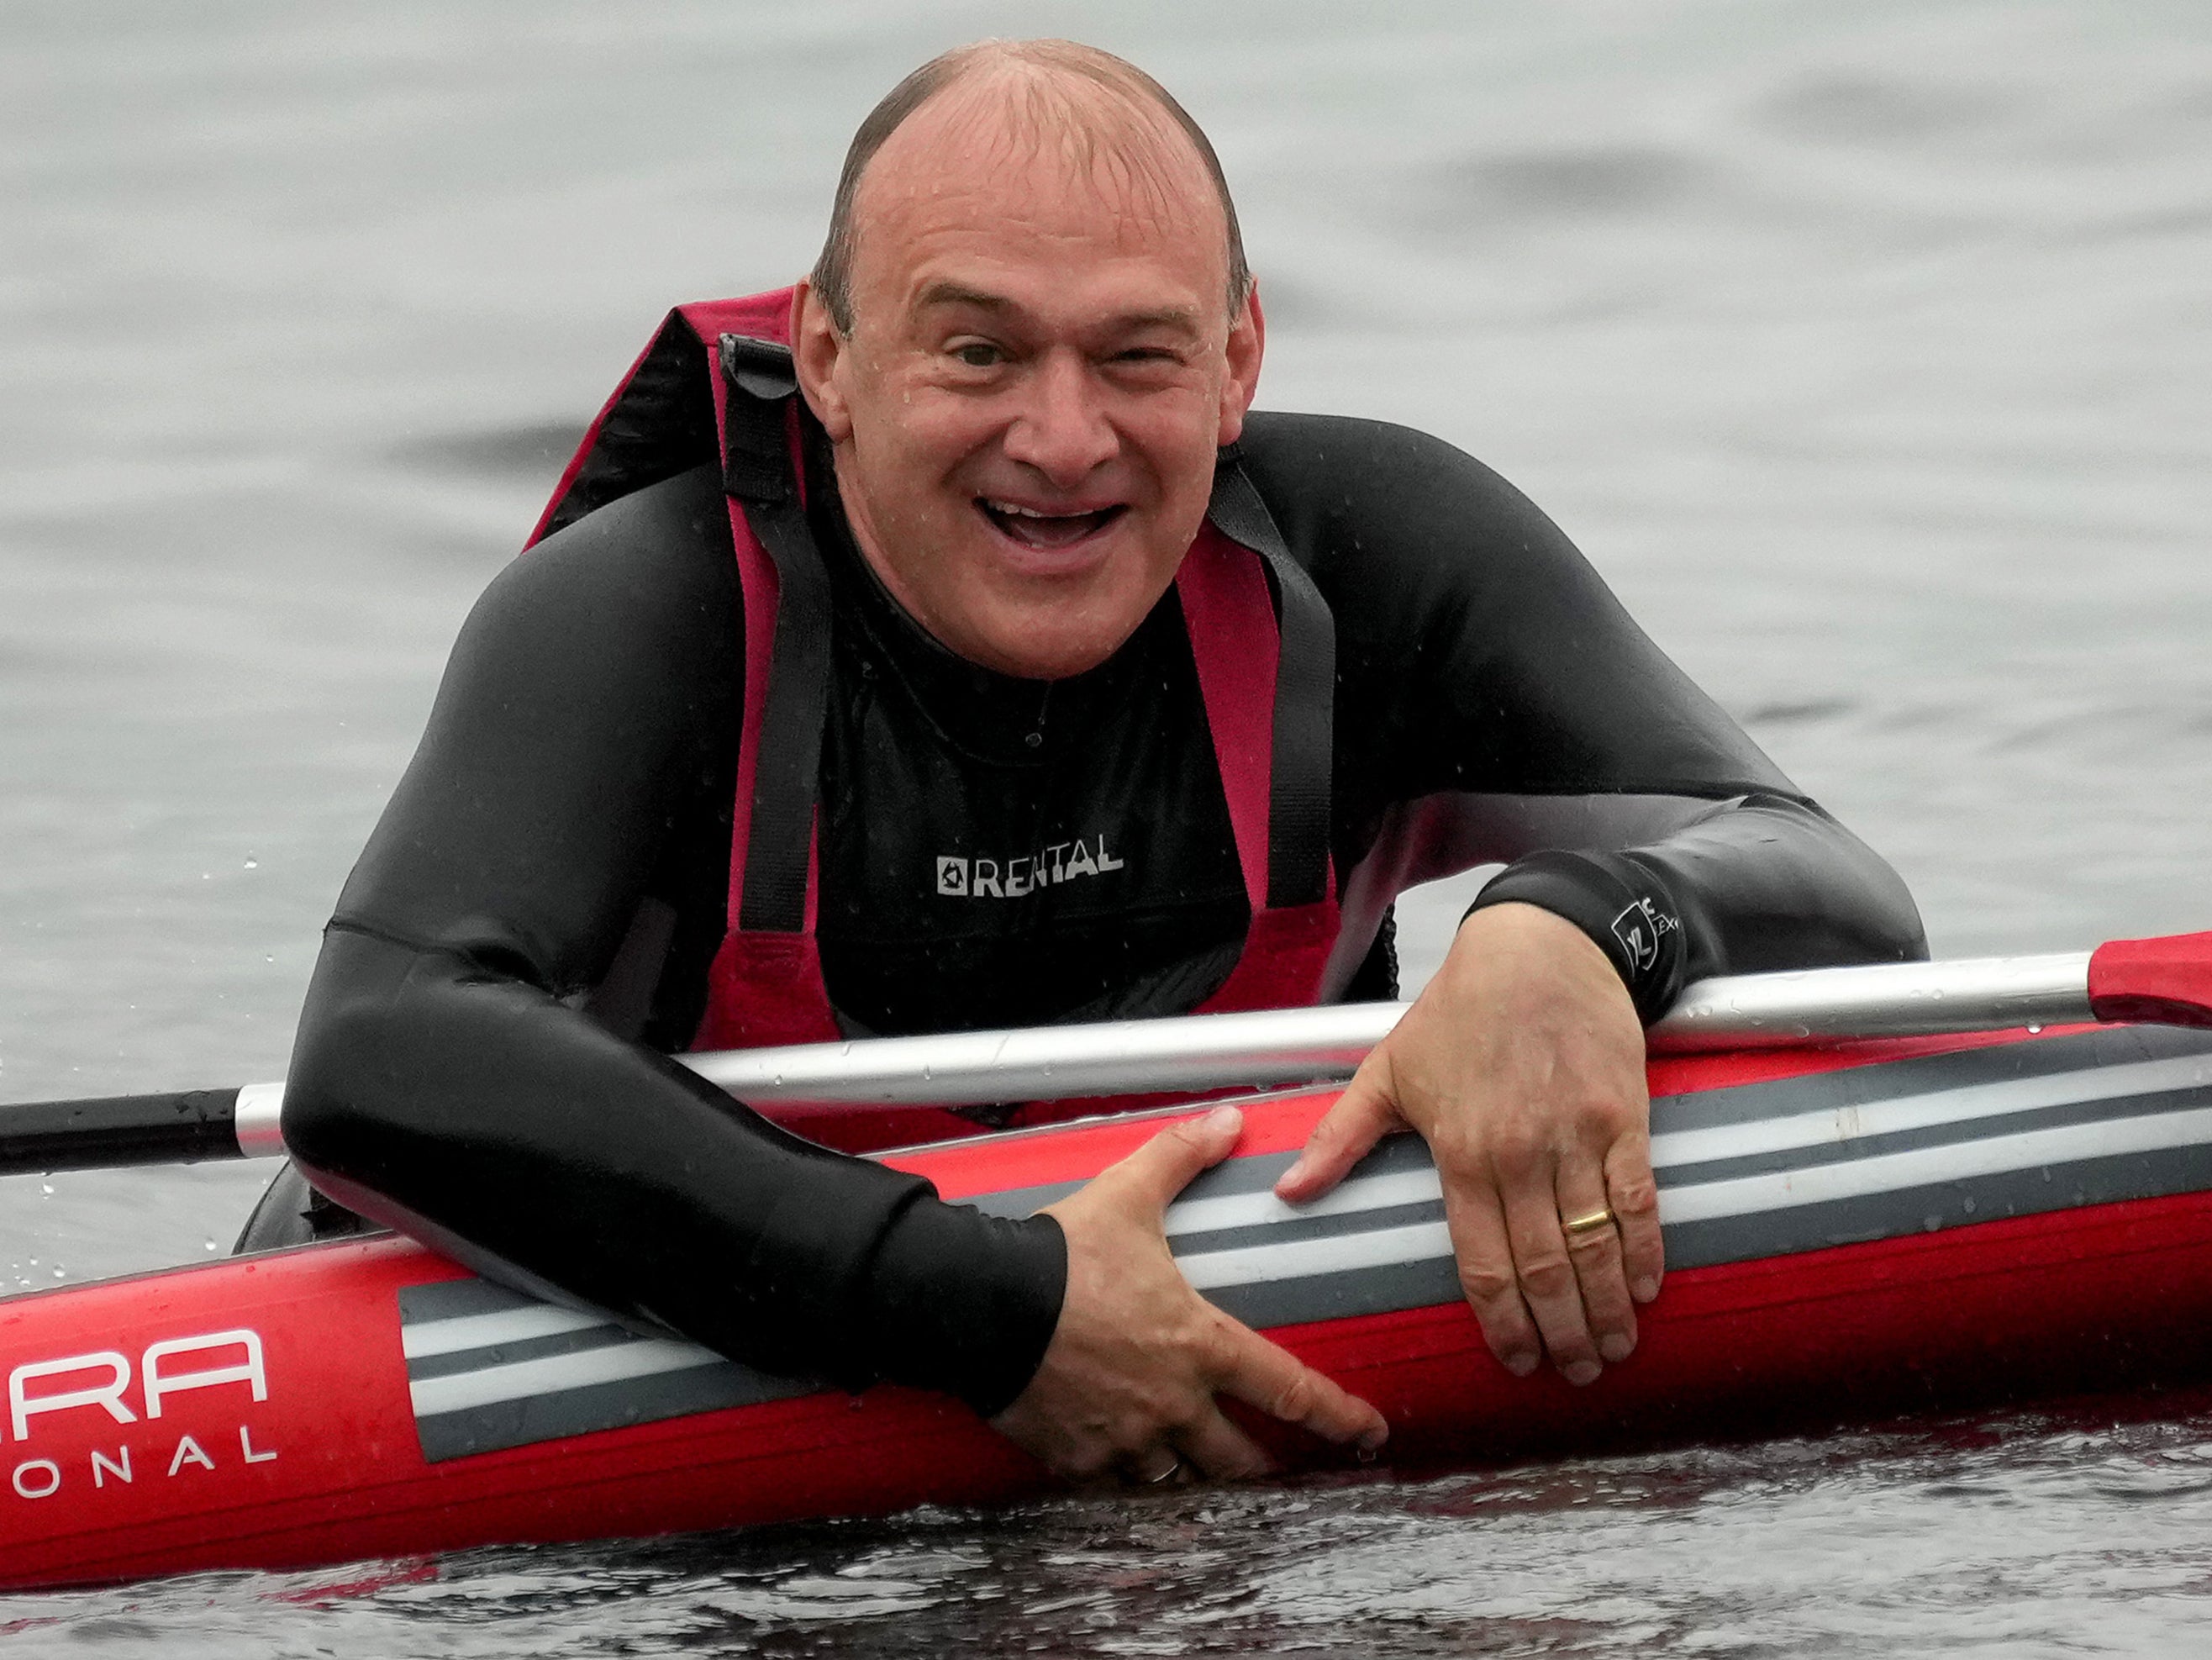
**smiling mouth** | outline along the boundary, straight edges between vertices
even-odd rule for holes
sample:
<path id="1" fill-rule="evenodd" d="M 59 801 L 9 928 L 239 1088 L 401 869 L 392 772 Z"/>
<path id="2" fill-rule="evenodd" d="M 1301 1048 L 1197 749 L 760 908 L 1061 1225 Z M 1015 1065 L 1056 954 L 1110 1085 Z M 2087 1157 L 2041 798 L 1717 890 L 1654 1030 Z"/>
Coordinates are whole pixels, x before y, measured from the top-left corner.
<path id="1" fill-rule="evenodd" d="M 1058 551 L 1072 548 L 1109 526 L 1127 510 L 1123 503 L 1085 513 L 1049 514 L 980 497 L 975 503 L 981 513 L 1003 535 L 1022 545 L 1036 550 Z"/>

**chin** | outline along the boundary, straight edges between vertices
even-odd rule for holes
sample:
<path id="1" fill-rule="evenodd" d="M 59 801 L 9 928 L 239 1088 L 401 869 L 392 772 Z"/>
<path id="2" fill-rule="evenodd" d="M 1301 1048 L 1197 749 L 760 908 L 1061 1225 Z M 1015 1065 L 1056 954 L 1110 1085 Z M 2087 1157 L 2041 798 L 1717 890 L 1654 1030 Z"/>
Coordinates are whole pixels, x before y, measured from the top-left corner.
<path id="1" fill-rule="evenodd" d="M 993 619 L 991 623 L 970 635 L 969 647 L 960 654 L 1000 672 L 1026 679 L 1061 679 L 1082 673 L 1103 663 L 1127 642 L 1142 619 L 1141 611 L 1124 625 L 1109 623 L 1073 623 L 1062 612 L 1046 618 L 1017 616 Z"/>

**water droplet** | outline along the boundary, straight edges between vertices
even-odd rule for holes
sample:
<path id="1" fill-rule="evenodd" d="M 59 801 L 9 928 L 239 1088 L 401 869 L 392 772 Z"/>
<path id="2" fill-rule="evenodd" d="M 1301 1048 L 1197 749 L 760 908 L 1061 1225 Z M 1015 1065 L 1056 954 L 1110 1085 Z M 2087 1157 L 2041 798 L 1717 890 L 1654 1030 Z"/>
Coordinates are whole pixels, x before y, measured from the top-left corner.
<path id="1" fill-rule="evenodd" d="M 41 1185 L 41 1195 L 51 1197 L 56 1190 L 51 1183 L 46 1183 Z"/>
<path id="2" fill-rule="evenodd" d="M 65 1270 L 63 1267 L 58 1266 L 52 1270 L 52 1277 L 56 1280 L 60 1280 L 65 1279 Z"/>
<path id="3" fill-rule="evenodd" d="M 249 871 L 258 869 L 258 860 L 249 856 L 244 862 L 243 868 Z"/>
<path id="4" fill-rule="evenodd" d="M 204 1242 L 204 1250 L 210 1254 L 217 1251 L 217 1243 L 213 1237 L 208 1237 Z"/>
<path id="5" fill-rule="evenodd" d="M 2040 1024 L 2031 1023 L 2026 1029 L 2031 1035 L 2040 1034 L 2044 1028 Z"/>

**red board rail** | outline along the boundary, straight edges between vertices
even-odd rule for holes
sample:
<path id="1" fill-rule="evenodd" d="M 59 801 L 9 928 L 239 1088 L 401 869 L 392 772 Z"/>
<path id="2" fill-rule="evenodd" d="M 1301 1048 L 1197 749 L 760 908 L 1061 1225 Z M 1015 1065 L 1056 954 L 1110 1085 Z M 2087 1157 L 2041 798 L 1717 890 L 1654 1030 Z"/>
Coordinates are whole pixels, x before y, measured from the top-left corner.
<path id="1" fill-rule="evenodd" d="M 1197 1182 L 1169 1213 L 1170 1241 L 1194 1286 L 1381 1408 L 1393 1425 L 1387 1460 L 1423 1468 L 1625 1444 L 1715 1437 L 2212 1374 L 2212 1035 L 2125 1027 L 1674 1061 L 1655 1066 L 1654 1148 L 1671 1270 L 1635 1356 L 1583 1390 L 1547 1373 L 1516 1380 L 1489 1356 L 1456 1292 L 1433 1168 L 1413 1137 L 1388 1141 L 1329 1199 L 1298 1210 L 1272 1198 L 1271 1185 L 1331 1098 L 1311 1092 L 1255 1102 L 1235 1157 Z M 493 1286 L 409 1242 L 389 1237 L 299 1249 L 0 1300 L 0 1585 L 112 1581 L 210 1568 L 288 1568 L 506 1542 L 568 1541 L 1016 1499 L 1046 1485 L 1038 1468 L 953 1401 L 890 1387 L 856 1397 L 755 1372 L 684 1342 Z M 933 1178 L 946 1197 L 1024 1213 L 1103 1169 L 1159 1128 L 1158 1119 L 1087 1121 L 885 1155 Z M 1343 1456 L 1263 1423 L 1254 1427 L 1293 1469 Z"/>

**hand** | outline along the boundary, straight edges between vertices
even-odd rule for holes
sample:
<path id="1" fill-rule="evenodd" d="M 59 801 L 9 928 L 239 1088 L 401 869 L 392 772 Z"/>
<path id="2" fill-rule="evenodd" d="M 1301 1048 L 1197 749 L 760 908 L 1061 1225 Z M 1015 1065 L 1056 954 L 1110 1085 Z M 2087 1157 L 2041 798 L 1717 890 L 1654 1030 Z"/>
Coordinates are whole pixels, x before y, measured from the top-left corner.
<path id="1" fill-rule="evenodd" d="M 1624 986 L 1606 955 L 1571 923 L 1537 907 L 1512 903 L 1480 909 L 1462 923 L 1442 970 L 1358 1071 L 1275 1189 L 1288 1202 L 1307 1201 L 1332 1189 L 1382 1134 L 1409 1125 L 1426 1139 L 1438 1168 L 1461 1283 L 1493 1354 L 1517 1376 L 1534 1371 L 1545 1348 L 1570 1383 L 1587 1383 L 1632 1352 L 1638 1337 L 1634 1304 L 1656 1298 L 1664 1266 L 1650 1155 L 1643 1030 Z M 1561 1222 L 1609 1209 L 1616 1225 L 1567 1237 Z"/>
<path id="2" fill-rule="evenodd" d="M 1388 1437 L 1379 1412 L 1198 1297 L 1175 1266 L 1162 1227 L 1166 1204 L 1197 1174 L 1228 1155 L 1243 1127 L 1240 1111 L 1224 1108 L 1173 1126 L 1046 1213 L 1056 1218 L 1067 1240 L 1067 1285 L 1060 1319 L 1039 1369 L 1025 1390 L 991 1423 L 1056 1473 L 1083 1481 L 1117 1471 L 1136 1481 L 1164 1479 L 1185 1463 L 1203 1476 L 1232 1480 L 1266 1473 L 1270 1463 L 1257 1444 L 1221 1413 L 1215 1396 L 1224 1393 L 1334 1442 L 1374 1450 Z"/>

